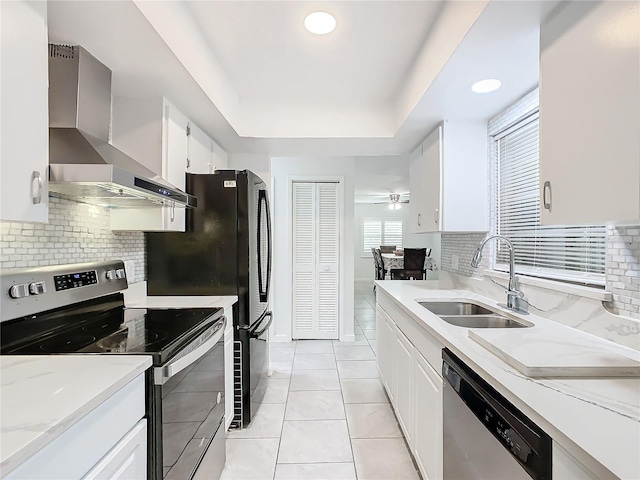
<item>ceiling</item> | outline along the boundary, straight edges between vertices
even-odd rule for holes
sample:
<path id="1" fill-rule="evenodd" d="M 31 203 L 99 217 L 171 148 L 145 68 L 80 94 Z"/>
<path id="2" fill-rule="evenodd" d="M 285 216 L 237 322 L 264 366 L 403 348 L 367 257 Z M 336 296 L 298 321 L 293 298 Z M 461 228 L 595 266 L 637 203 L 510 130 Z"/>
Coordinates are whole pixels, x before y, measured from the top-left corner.
<path id="1" fill-rule="evenodd" d="M 538 84 L 539 25 L 560 2 L 556 0 L 470 1 L 414 0 L 360 1 L 239 1 L 49 0 L 49 35 L 52 42 L 80 44 L 113 70 L 113 95 L 118 97 L 165 96 L 230 153 L 262 153 L 277 156 L 346 156 L 355 157 L 404 156 L 415 148 L 438 122 L 444 119 L 488 119 Z M 409 190 L 406 173 L 393 180 L 364 174 L 359 200 L 370 201 Z M 329 35 L 315 36 L 301 27 L 305 14 L 321 9 L 336 15 L 337 29 Z M 502 79 L 503 87 L 494 93 L 478 95 L 469 91 L 472 83 L 487 76 Z"/>

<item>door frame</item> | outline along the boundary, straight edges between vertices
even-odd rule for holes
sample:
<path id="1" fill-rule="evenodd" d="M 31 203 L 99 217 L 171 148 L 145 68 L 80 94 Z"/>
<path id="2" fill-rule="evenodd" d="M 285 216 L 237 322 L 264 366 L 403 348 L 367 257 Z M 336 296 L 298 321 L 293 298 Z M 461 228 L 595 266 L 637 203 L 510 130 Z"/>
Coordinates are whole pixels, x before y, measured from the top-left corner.
<path id="1" fill-rule="evenodd" d="M 289 288 L 291 295 L 289 304 L 290 314 L 290 339 L 293 335 L 293 323 L 294 319 L 293 302 L 294 271 L 293 266 L 293 208 L 294 204 L 293 191 L 293 185 L 295 182 L 318 183 L 337 183 L 338 209 L 339 240 L 338 245 L 338 308 L 338 339 L 343 341 L 345 334 L 344 328 L 346 315 L 344 298 L 345 278 L 345 249 L 344 220 L 345 216 L 344 207 L 344 176 L 338 175 L 293 175 L 288 177 L 288 242 L 291 247 L 288 261 L 290 265 Z"/>

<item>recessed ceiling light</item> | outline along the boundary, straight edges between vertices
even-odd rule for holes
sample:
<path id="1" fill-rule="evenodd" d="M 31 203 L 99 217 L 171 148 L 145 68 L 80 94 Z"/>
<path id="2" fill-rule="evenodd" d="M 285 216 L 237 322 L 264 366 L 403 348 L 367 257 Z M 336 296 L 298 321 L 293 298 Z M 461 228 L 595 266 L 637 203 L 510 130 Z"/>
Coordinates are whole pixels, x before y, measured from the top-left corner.
<path id="1" fill-rule="evenodd" d="M 328 13 L 319 11 L 310 14 L 305 18 L 304 23 L 305 28 L 312 33 L 321 35 L 330 33 L 336 28 L 336 21 L 334 17 Z"/>
<path id="2" fill-rule="evenodd" d="M 473 92 L 478 93 L 486 93 L 494 91 L 501 87 L 501 81 L 497 79 L 486 79 L 477 82 L 473 84 L 471 88 Z"/>

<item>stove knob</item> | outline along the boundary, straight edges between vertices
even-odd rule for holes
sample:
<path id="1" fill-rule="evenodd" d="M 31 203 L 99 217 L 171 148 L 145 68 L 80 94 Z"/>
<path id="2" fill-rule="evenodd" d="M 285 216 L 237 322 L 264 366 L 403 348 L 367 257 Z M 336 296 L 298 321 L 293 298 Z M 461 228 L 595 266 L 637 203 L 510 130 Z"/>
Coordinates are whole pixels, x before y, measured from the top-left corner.
<path id="1" fill-rule="evenodd" d="M 116 279 L 116 271 L 114 270 L 110 270 L 106 272 L 106 276 L 107 280 L 112 280 Z"/>
<path id="2" fill-rule="evenodd" d="M 29 290 L 30 294 L 35 295 L 39 295 L 47 292 L 45 281 L 37 281 L 39 282 L 34 282 L 29 285 Z"/>
<path id="3" fill-rule="evenodd" d="M 115 273 L 117 279 L 121 279 L 126 278 L 126 274 L 124 269 L 117 269 Z"/>
<path id="4" fill-rule="evenodd" d="M 28 288 L 26 284 L 16 284 L 11 287 L 9 291 L 9 296 L 12 298 L 17 299 L 29 296 L 29 293 Z"/>

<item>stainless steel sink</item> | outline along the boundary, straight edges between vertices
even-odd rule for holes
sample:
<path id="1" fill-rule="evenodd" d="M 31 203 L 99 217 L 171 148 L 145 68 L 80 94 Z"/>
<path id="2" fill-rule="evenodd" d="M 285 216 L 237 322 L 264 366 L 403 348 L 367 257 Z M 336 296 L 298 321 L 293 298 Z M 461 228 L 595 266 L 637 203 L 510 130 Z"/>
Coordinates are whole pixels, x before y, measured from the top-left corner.
<path id="1" fill-rule="evenodd" d="M 439 316 L 446 322 L 452 325 L 469 328 L 523 328 L 532 326 L 524 322 L 517 321 L 485 307 L 471 302 L 461 301 L 418 301 L 419 304 L 426 309 Z"/>
<path id="2" fill-rule="evenodd" d="M 439 316 L 447 323 L 457 326 L 469 328 L 526 328 L 528 326 L 503 316 L 501 315 L 494 314 L 490 315 L 471 315 L 449 316 L 445 315 Z"/>
<path id="3" fill-rule="evenodd" d="M 452 301 L 450 302 L 434 302 L 422 301 L 424 302 L 417 302 L 422 306 L 436 315 L 481 315 L 494 314 L 495 312 L 477 304 L 469 302 Z"/>

